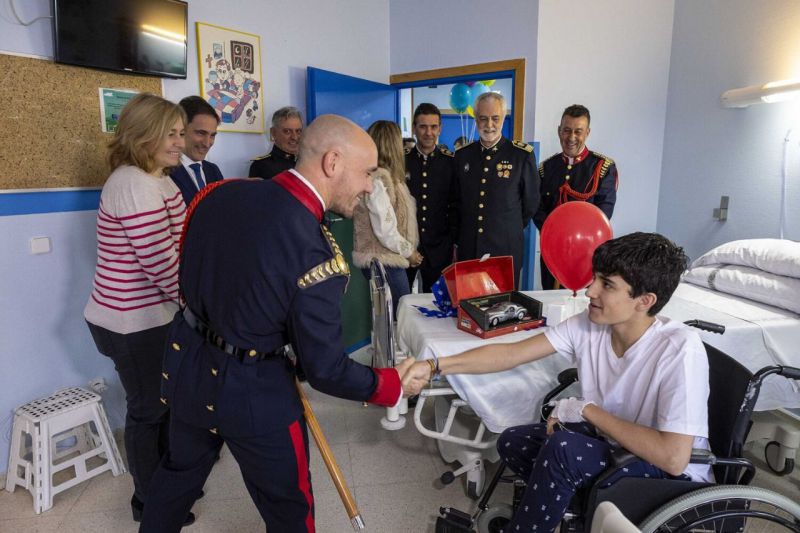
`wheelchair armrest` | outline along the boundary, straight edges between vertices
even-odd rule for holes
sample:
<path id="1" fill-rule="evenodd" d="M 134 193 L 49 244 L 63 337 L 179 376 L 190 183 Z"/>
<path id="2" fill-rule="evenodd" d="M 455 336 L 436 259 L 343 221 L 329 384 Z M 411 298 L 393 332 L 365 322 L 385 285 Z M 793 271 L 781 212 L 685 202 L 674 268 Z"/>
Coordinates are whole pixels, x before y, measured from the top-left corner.
<path id="1" fill-rule="evenodd" d="M 619 469 L 627 466 L 634 462 L 641 460 L 639 457 L 626 449 L 622 448 L 616 448 L 612 451 L 609 469 Z"/>
<path id="2" fill-rule="evenodd" d="M 556 397 L 574 382 L 578 381 L 577 368 L 568 368 L 559 373 L 557 378 L 559 385 L 546 394 L 542 402 L 542 421 L 546 421 L 553 407 L 548 407 L 548 403 L 554 398 Z"/>
<path id="3" fill-rule="evenodd" d="M 577 381 L 578 381 L 578 377 L 577 368 L 569 368 L 564 370 L 559 373 L 557 378 L 560 385 L 569 385 Z"/>
<path id="4" fill-rule="evenodd" d="M 693 449 L 690 458 L 690 463 L 698 464 L 713 465 L 717 464 L 717 458 L 710 450 L 700 449 Z"/>

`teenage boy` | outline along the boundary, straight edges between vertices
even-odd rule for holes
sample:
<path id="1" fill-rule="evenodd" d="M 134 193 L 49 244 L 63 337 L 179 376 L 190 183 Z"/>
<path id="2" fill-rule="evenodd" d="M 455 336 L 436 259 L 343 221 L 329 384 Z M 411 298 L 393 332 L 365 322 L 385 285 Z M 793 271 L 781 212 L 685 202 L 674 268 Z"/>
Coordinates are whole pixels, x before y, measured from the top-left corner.
<path id="1" fill-rule="evenodd" d="M 557 352 L 577 365 L 584 397 L 558 400 L 547 423 L 513 427 L 503 432 L 498 441 L 498 451 L 509 467 L 529 482 L 522 500 L 506 532 L 520 530 L 546 533 L 555 530 L 577 488 L 591 484 L 607 467 L 613 447 L 623 447 L 642 459 L 627 467 L 626 476 L 708 481 L 712 477 L 709 466 L 688 464 L 693 448 L 709 449 L 707 438 L 708 365 L 705 350 L 698 334 L 689 327 L 657 315 L 672 295 L 688 262 L 682 249 L 659 234 L 635 233 L 605 242 L 593 255 L 593 280 L 586 293 L 590 300 L 587 311 L 518 343 L 485 345 L 456 356 L 415 363 L 403 382 L 422 384 L 435 374 L 484 373 L 503 371 Z"/>

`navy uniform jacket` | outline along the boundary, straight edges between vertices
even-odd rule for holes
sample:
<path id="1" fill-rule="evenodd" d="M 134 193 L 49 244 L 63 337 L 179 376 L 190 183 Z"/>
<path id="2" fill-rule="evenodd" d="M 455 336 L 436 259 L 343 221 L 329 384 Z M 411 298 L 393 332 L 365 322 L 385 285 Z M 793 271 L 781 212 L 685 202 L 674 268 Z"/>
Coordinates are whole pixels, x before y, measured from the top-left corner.
<path id="1" fill-rule="evenodd" d="M 539 171 L 541 182 L 541 201 L 534 219 L 535 224 L 540 231 L 546 218 L 557 206 L 566 201 L 588 201 L 602 210 L 610 220 L 613 213 L 618 185 L 618 173 L 615 163 L 611 158 L 585 148 L 572 162 L 562 153 L 555 154 L 541 164 Z M 594 182 L 596 176 L 597 182 L 596 189 Z"/>
<path id="2" fill-rule="evenodd" d="M 172 168 L 170 175 L 171 178 L 179 188 L 186 204 L 188 206 L 198 191 L 197 183 L 194 176 L 190 174 L 182 164 Z M 223 175 L 216 164 L 204 160 L 202 163 L 202 168 L 206 183 L 207 184 L 218 181 L 223 179 Z"/>
<path id="3" fill-rule="evenodd" d="M 274 145 L 271 152 L 253 159 L 249 171 L 249 177 L 258 177 L 264 179 L 270 179 L 284 171 L 294 168 L 296 163 L 296 156 L 288 153 Z"/>
<path id="4" fill-rule="evenodd" d="M 522 267 L 524 240 L 524 230 L 539 206 L 539 176 L 532 147 L 524 143 L 501 138 L 494 147 L 486 149 L 477 141 L 463 147 L 455 153 L 455 170 L 457 178 L 459 195 L 459 212 L 458 259 L 463 260 L 479 258 L 486 253 L 496 256 L 513 255 L 516 286 L 517 274 Z"/>
<path id="5" fill-rule="evenodd" d="M 418 249 L 424 258 L 421 268 L 425 271 L 430 270 L 434 280 L 440 275 L 442 270 L 452 262 L 452 249 L 457 227 L 457 199 L 456 184 L 453 172 L 453 154 L 445 147 L 438 147 L 426 157 L 416 147 L 405 151 L 405 159 L 407 182 L 411 194 L 415 198 L 420 241 Z"/>
<path id="6" fill-rule="evenodd" d="M 340 304 L 348 279 L 345 260 L 326 228 L 320 224 L 324 210 L 316 195 L 289 171 L 269 180 L 229 180 L 209 193 L 196 205 L 182 243 L 180 286 L 188 308 L 229 344 L 250 351 L 271 352 L 291 342 L 312 387 L 325 393 L 349 399 L 393 406 L 400 396 L 400 381 L 395 369 L 372 369 L 352 361 L 343 350 Z M 171 414 L 194 426 L 232 437 L 256 435 L 287 426 L 302 416 L 302 406 L 294 385 L 294 371 L 284 358 L 276 356 L 259 362 L 246 356 L 240 361 L 204 340 L 178 312 L 172 324 L 166 349 L 162 381 L 163 400 L 171 407 Z"/>

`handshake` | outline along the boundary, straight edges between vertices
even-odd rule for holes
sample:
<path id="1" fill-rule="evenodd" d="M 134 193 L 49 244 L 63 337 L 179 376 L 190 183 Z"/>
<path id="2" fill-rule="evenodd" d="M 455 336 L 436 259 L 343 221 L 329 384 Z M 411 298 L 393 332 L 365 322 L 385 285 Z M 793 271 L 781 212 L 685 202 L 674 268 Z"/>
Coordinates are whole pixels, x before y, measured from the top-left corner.
<path id="1" fill-rule="evenodd" d="M 398 363 L 395 367 L 398 372 L 402 382 L 403 396 L 406 397 L 418 395 L 422 389 L 426 386 L 433 376 L 435 368 L 432 364 L 434 360 L 426 360 L 416 361 L 414 357 L 409 356 Z"/>

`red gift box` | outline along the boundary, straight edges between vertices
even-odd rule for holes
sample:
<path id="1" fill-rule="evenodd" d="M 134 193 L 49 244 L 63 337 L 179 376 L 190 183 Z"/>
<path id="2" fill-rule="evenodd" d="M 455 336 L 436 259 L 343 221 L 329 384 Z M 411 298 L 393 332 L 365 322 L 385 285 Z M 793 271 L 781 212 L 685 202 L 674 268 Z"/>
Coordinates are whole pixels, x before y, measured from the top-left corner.
<path id="1" fill-rule="evenodd" d="M 450 295 L 452 305 L 458 307 L 457 327 L 482 338 L 490 338 L 517 331 L 536 328 L 544 324 L 542 317 L 542 303 L 514 290 L 514 277 L 513 258 L 509 256 L 488 257 L 483 261 L 479 259 L 463 261 L 452 264 L 442 272 Z M 515 319 L 510 323 L 503 322 L 493 326 L 485 313 L 487 307 L 500 302 L 509 302 L 525 308 L 525 317 L 520 320 Z"/>

